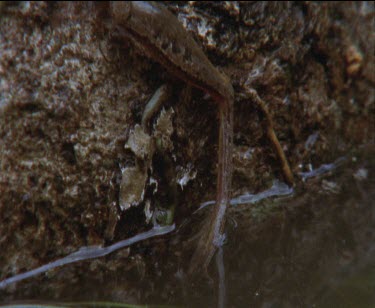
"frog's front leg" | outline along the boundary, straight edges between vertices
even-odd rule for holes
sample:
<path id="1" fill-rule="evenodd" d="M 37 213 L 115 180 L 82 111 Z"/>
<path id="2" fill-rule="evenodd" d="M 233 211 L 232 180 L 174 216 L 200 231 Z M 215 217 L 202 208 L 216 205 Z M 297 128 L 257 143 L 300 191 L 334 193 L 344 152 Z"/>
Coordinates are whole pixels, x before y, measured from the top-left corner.
<path id="1" fill-rule="evenodd" d="M 255 103 L 257 104 L 261 112 L 263 117 L 265 120 L 265 124 L 266 128 L 265 128 L 267 136 L 271 143 L 278 158 L 281 165 L 284 178 L 288 185 L 293 186 L 294 184 L 294 177 L 287 159 L 283 150 L 275 133 L 273 126 L 273 121 L 271 116 L 265 103 L 259 96 L 255 89 L 247 89 L 246 92 L 247 96 Z"/>

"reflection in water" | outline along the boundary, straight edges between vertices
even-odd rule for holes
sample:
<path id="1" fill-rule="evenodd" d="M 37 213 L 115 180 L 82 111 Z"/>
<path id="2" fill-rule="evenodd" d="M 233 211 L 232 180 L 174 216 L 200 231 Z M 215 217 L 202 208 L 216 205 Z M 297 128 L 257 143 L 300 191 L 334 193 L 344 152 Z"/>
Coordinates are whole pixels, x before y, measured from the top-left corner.
<path id="1" fill-rule="evenodd" d="M 350 161 L 341 159 L 315 170 L 314 176 L 327 176 L 323 178 L 311 178 L 312 173 L 305 179 L 310 178 L 302 187 L 297 187 L 295 195 L 287 200 L 266 200 L 254 208 L 241 207 L 232 210 L 231 214 L 238 224 L 237 228 L 229 231 L 228 244 L 225 248 L 226 281 L 228 301 L 237 307 L 255 306 L 260 307 L 307 307 L 311 306 L 324 307 L 369 307 L 375 303 L 374 283 L 375 279 L 375 202 L 374 160 L 351 165 Z M 339 167 L 334 174 L 326 174 L 322 171 L 332 171 L 332 167 Z M 330 187 L 334 186 L 335 190 L 327 189 L 327 183 L 331 183 Z"/>
<path id="2" fill-rule="evenodd" d="M 102 257 L 111 253 L 115 251 L 139 242 L 156 236 L 160 236 L 172 232 L 175 228 L 174 224 L 169 226 L 157 226 L 150 230 L 136 235 L 136 236 L 117 242 L 114 244 L 106 247 L 96 246 L 90 246 L 82 247 L 77 251 L 65 257 L 49 263 L 35 269 L 0 281 L 0 289 L 8 286 L 9 285 L 37 275 L 58 267 L 77 262 L 97 258 Z"/>
<path id="3" fill-rule="evenodd" d="M 332 171 L 344 163 L 344 162 L 348 159 L 344 157 L 340 157 L 332 163 L 328 164 L 324 164 L 317 168 L 308 172 L 300 172 L 299 174 L 304 182 L 305 181 L 308 180 L 307 179 L 323 175 L 328 172 Z"/>
<path id="4" fill-rule="evenodd" d="M 219 247 L 215 257 L 216 265 L 216 266 L 218 270 L 219 281 L 218 288 L 218 305 L 216 305 L 220 308 L 225 307 L 226 301 L 226 296 L 225 275 L 225 271 L 223 253 L 223 248 Z"/>
<path id="5" fill-rule="evenodd" d="M 128 256 L 121 256 L 121 250 L 104 258 L 65 267 L 46 280 L 39 276 L 21 283 L 10 293 L 0 294 L 9 300 L 30 298 L 37 299 L 102 300 L 132 303 L 175 304 L 193 307 L 198 306 L 222 306 L 226 303 L 228 307 L 369 307 L 375 303 L 374 283 L 375 279 L 375 186 L 374 173 L 375 159 L 370 155 L 365 159 L 341 159 L 301 176 L 305 181 L 300 182 L 293 191 L 278 181 L 271 188 L 258 194 L 246 194 L 232 200 L 233 206 L 228 211 L 228 222 L 226 230 L 226 242 L 209 268 L 210 278 L 214 280 L 213 284 L 206 280 L 190 282 L 183 278 L 190 257 L 185 244 L 198 229 L 192 221 L 186 224 L 191 230 L 181 228 L 169 238 L 154 239 L 148 245 L 137 245 L 132 251 L 134 261 L 139 253 L 142 257 L 135 267 L 130 267 Z"/>
<path id="6" fill-rule="evenodd" d="M 264 199 L 272 197 L 285 196 L 293 194 L 293 189 L 286 184 L 277 180 L 275 180 L 271 188 L 256 194 L 247 193 L 231 199 L 230 205 L 249 204 L 253 204 L 258 202 Z M 208 201 L 203 203 L 202 203 L 195 213 L 207 207 L 207 206 L 214 205 L 216 201 Z"/>
<path id="7" fill-rule="evenodd" d="M 375 271 L 375 209 L 373 200 L 375 199 L 374 158 L 370 157 L 364 160 L 342 157 L 330 164 L 325 164 L 311 172 L 301 173 L 302 182 L 292 191 L 281 183 L 277 183 L 271 188 L 258 194 L 248 194 L 232 199 L 231 204 L 236 205 L 228 210 L 227 242 L 223 247 L 225 271 L 226 300 L 230 307 L 358 307 L 369 307 L 375 304 Z M 221 303 L 208 295 L 211 290 L 200 283 L 183 301 L 190 306 L 204 303 L 208 306 L 216 306 Z M 214 286 L 222 285 L 219 272 L 223 271 L 222 267 L 211 267 L 211 276 L 217 276 L 218 281 Z M 274 198 L 284 196 L 288 198 Z M 231 225 L 231 221 L 237 222 Z"/>
<path id="8" fill-rule="evenodd" d="M 253 204 L 265 199 L 272 197 L 276 197 L 285 196 L 291 195 L 293 192 L 293 188 L 284 183 L 277 180 L 275 180 L 271 188 L 262 192 L 255 194 L 248 193 L 232 199 L 230 203 L 232 205 L 249 204 Z"/>

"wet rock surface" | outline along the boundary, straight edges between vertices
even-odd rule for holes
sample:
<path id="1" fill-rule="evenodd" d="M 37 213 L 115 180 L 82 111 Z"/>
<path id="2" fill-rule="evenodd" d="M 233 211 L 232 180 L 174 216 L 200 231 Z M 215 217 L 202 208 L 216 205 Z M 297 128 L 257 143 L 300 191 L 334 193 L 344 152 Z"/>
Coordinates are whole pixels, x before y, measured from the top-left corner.
<path id="1" fill-rule="evenodd" d="M 120 205 L 123 170 L 135 167 L 137 158 L 125 147 L 135 126 L 140 123 L 146 102 L 163 82 L 173 84 L 173 94 L 165 106 L 168 116 L 168 130 L 158 129 L 157 137 L 168 149 L 162 154 L 155 155 L 151 163 L 153 181 L 140 180 L 147 183 L 145 193 L 152 209 L 173 199 L 165 192 L 174 182 L 178 193 L 175 221 L 182 224 L 203 201 L 214 200 L 217 156 L 217 107 L 200 91 L 187 89 L 159 66 L 110 35 L 111 23 L 105 7 L 86 4 L 8 3 L 0 8 L 0 249 L 0 279 L 28 270 L 77 250 L 80 246 L 104 244 L 128 237 L 148 228 L 143 198 L 137 197 L 137 205 L 124 212 Z M 231 3 L 166 3 L 198 42 L 213 63 L 231 78 L 235 91 L 235 137 L 233 197 L 248 192 L 256 193 L 270 187 L 275 179 L 281 179 L 281 169 L 265 135 L 257 108 L 246 96 L 246 89 L 254 88 L 266 103 L 274 119 L 275 129 L 294 172 L 307 172 L 354 152 L 369 152 L 374 142 L 374 62 L 373 3 Z M 255 255 L 249 266 L 241 258 L 250 258 L 241 244 L 235 253 L 238 259 L 226 257 L 229 282 L 235 280 L 244 267 L 249 267 L 248 276 L 254 294 L 263 287 L 262 297 L 254 295 L 260 306 L 269 299 L 263 292 L 267 287 L 281 301 L 283 291 L 276 288 L 281 276 L 272 281 L 269 272 L 278 270 L 281 257 L 263 267 L 256 252 L 273 247 L 275 255 L 282 251 L 301 251 L 288 260 L 304 269 L 315 266 L 322 272 L 336 255 L 327 250 L 316 250 L 329 216 L 334 220 L 337 214 L 353 235 L 357 246 L 363 246 L 373 220 L 371 202 L 374 190 L 372 169 L 374 165 L 365 154 L 357 154 L 358 161 L 346 167 L 356 176 L 342 176 L 343 183 L 326 177 L 318 185 L 308 181 L 298 188 L 306 191 L 290 202 L 282 203 L 283 212 L 265 219 L 238 218 L 231 210 L 227 232 L 232 233 L 230 221 L 234 219 L 241 221 L 239 233 L 254 228 L 262 232 L 250 232 L 261 244 L 247 243 Z M 40 287 L 38 293 L 32 280 L 6 293 L 8 299 L 38 296 L 42 298 L 52 289 L 55 299 L 65 295 L 74 283 L 81 287 L 81 293 L 72 293 L 66 298 L 77 299 L 93 293 L 81 274 L 88 272 L 97 282 L 106 281 L 110 295 L 103 290 L 96 296 L 132 302 L 164 299 L 168 303 L 172 293 L 184 294 L 174 282 L 162 281 L 154 276 L 165 272 L 169 278 L 184 271 L 184 257 L 189 256 L 181 242 L 197 232 L 193 228 L 188 233 L 139 245 L 114 256 L 70 267 L 50 274 L 56 282 Z M 279 233 L 288 238 L 301 229 L 293 224 L 315 226 L 304 230 L 306 241 L 298 237 L 297 244 L 290 245 L 288 240 L 277 241 L 272 234 Z M 250 299 L 233 290 L 228 292 L 240 304 Z M 115 271 L 121 268 L 126 274 L 119 287 L 113 287 L 119 281 Z M 176 170 L 164 175 L 166 157 Z M 153 291 L 156 283 L 165 286 L 158 298 Z M 179 182 L 184 176 L 180 170 L 187 170 L 189 181 L 182 186 Z M 349 200 L 344 193 L 353 185 L 357 185 Z M 335 204 L 327 215 L 325 202 Z M 204 300 L 204 286 L 195 299 Z M 151 127 L 157 127 L 160 117 L 155 117 Z M 286 225 L 289 231 L 281 232 L 281 225 Z M 291 215 L 295 208 L 307 208 Z M 326 191 L 328 198 L 320 196 L 320 191 Z M 180 269 L 175 260 L 182 260 Z M 257 267 L 265 271 L 256 274 Z M 185 301 L 177 296 L 175 302 Z M 364 179 L 363 167 L 368 172 Z M 213 303 L 209 295 L 206 302 Z"/>

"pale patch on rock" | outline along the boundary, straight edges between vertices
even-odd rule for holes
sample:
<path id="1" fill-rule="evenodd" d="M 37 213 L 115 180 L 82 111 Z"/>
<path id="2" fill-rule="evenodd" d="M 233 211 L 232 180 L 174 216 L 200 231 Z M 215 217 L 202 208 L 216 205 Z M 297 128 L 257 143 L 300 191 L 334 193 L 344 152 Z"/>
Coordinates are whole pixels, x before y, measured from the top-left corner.
<path id="1" fill-rule="evenodd" d="M 143 170 L 137 166 L 133 167 L 129 167 L 125 168 L 122 172 L 122 179 L 120 187 L 120 198 L 119 196 L 120 206 L 121 210 L 124 211 L 128 209 L 132 206 L 138 205 L 144 199 L 145 186 L 147 178 L 147 174 L 146 170 Z"/>
<path id="2" fill-rule="evenodd" d="M 171 140 L 171 136 L 173 132 L 173 127 L 172 118 L 174 114 L 174 110 L 171 108 L 168 110 L 162 109 L 158 118 L 154 126 L 154 131 L 153 136 L 158 143 L 161 147 L 163 151 L 172 151 L 173 149 L 173 143 Z"/>
<path id="3" fill-rule="evenodd" d="M 125 149 L 128 149 L 132 151 L 136 156 L 138 158 L 143 160 L 152 157 L 153 151 L 151 142 L 151 138 L 148 134 L 144 132 L 140 125 L 137 124 L 134 128 L 134 129 L 130 134 L 129 138 L 126 144 L 125 145 Z"/>

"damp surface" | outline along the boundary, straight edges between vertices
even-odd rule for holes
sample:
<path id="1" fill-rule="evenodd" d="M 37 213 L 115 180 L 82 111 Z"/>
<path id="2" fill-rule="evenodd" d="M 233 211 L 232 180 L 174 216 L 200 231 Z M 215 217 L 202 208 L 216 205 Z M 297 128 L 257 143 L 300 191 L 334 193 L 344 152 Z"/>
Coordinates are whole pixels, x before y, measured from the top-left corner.
<path id="1" fill-rule="evenodd" d="M 1 294 L 10 300 L 36 300 L 40 303 L 68 301 L 76 302 L 87 301 L 97 301 L 190 306 L 203 305 L 216 306 L 220 300 L 225 301 L 228 307 L 274 307 L 294 307 L 370 306 L 375 303 L 373 291 L 375 275 L 375 205 L 374 149 L 368 149 L 347 156 L 339 167 L 334 167 L 319 175 L 299 183 L 295 189 L 286 191 L 282 183 L 277 183 L 268 190 L 254 194 L 252 198 L 234 198 L 227 217 L 226 240 L 222 248 L 223 259 L 217 257 L 209 268 L 210 279 L 201 279 L 192 282 L 187 280 L 182 269 L 188 266 L 189 259 L 184 257 L 180 249 L 190 229 L 196 227 L 195 218 L 210 210 L 210 206 L 204 207 L 167 235 L 136 244 L 136 251 L 146 254 L 146 258 L 136 262 L 137 256 L 131 256 L 132 263 L 127 258 L 126 248 L 99 259 L 82 261 L 51 270 L 40 275 L 9 286 Z M 161 259 L 151 256 L 163 247 L 168 246 L 169 254 Z"/>
<path id="2" fill-rule="evenodd" d="M 90 3 L 15 2 L 5 1 L 0 4 L 0 285 L 12 277 L 29 277 L 0 289 L 0 303 L 27 303 L 94 302 L 185 306 L 270 307 L 341 307 L 374 306 L 375 254 L 374 104 L 374 4 L 370 2 L 269 3 L 265 2 L 168 2 L 164 3 L 194 38 L 215 67 L 227 75 L 234 88 L 234 169 L 231 205 L 228 209 L 224 243 L 208 269 L 208 276 L 187 280 L 186 275 L 199 233 L 214 204 L 218 139 L 217 107 L 205 93 L 188 87 L 125 41 L 116 38 L 106 4 Z M 266 137 L 261 115 L 246 93 L 253 88 L 265 102 L 273 119 L 276 133 L 297 180 L 293 190 L 283 183 L 281 167 Z M 160 111 L 147 118 L 147 134 L 137 134 L 148 101 L 163 83 L 171 87 L 171 94 Z M 175 225 L 162 235 L 154 225 L 172 221 Z M 39 268 L 46 269 L 33 276 L 25 274 Z M 127 246 L 136 238 L 142 240 Z"/>

